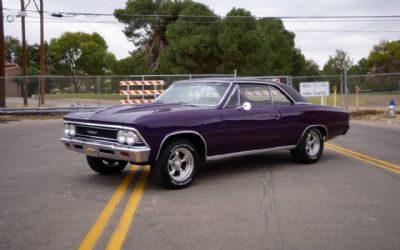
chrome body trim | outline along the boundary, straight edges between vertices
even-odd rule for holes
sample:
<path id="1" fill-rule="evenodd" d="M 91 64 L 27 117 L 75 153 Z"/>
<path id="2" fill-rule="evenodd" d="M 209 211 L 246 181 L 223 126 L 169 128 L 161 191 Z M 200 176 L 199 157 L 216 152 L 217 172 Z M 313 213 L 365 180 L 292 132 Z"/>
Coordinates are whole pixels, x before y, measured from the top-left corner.
<path id="1" fill-rule="evenodd" d="M 322 127 L 325 131 L 326 134 L 323 139 L 325 140 L 323 141 L 326 141 L 328 137 L 328 130 L 326 126 L 324 125 L 318 124 L 314 124 L 316 125 L 310 125 L 306 127 L 301 135 L 298 140 L 296 144 L 296 148 L 305 134 L 307 130 L 313 127 Z"/>
<path id="2" fill-rule="evenodd" d="M 295 104 L 299 104 L 308 105 L 312 105 L 312 103 L 308 102 L 295 102 Z"/>
<path id="3" fill-rule="evenodd" d="M 221 159 L 233 157 L 237 157 L 242 156 L 255 154 L 268 152 L 282 150 L 288 150 L 293 149 L 297 146 L 295 145 L 292 145 L 288 146 L 283 146 L 271 148 L 255 150 L 245 151 L 238 152 L 225 154 L 221 155 L 217 155 L 208 157 L 206 157 L 206 161 L 218 160 Z"/>
<path id="4" fill-rule="evenodd" d="M 156 156 L 155 161 L 157 161 L 161 152 L 161 150 L 166 140 L 170 137 L 175 135 L 184 134 L 193 134 L 199 137 L 203 141 L 205 148 L 205 153 L 204 157 L 206 160 L 207 156 L 207 145 L 205 140 L 203 136 L 199 133 L 195 131 L 191 130 L 184 130 L 182 131 L 178 131 L 170 133 L 165 136 L 161 142 L 161 143 Z"/>
<path id="5" fill-rule="evenodd" d="M 226 106 L 229 102 L 232 97 L 235 93 L 236 91 L 239 87 L 236 83 L 231 92 L 231 93 L 226 101 L 222 107 L 222 109 L 226 108 Z M 239 92 L 237 92 L 238 96 L 238 98 L 240 98 Z M 239 100 L 241 99 L 237 99 Z M 240 101 L 239 102 L 240 104 Z"/>
<path id="6" fill-rule="evenodd" d="M 149 145 L 139 132 L 138 130 L 132 127 L 117 125 L 100 124 L 94 123 L 76 122 L 74 121 L 64 120 L 64 123 L 69 124 L 73 124 L 80 125 L 88 127 L 96 127 L 108 129 L 127 130 L 131 130 L 135 132 L 147 147 L 149 147 Z"/>
<path id="7" fill-rule="evenodd" d="M 112 142 L 102 141 L 87 139 L 66 137 L 62 137 L 60 140 L 65 146 L 68 149 L 76 152 L 83 153 L 89 156 L 108 159 L 129 161 L 136 163 L 144 163 L 148 162 L 149 157 L 150 153 L 150 148 L 147 146 L 133 146 L 123 145 L 116 143 Z M 128 153 L 130 156 L 125 156 L 120 153 Z"/>

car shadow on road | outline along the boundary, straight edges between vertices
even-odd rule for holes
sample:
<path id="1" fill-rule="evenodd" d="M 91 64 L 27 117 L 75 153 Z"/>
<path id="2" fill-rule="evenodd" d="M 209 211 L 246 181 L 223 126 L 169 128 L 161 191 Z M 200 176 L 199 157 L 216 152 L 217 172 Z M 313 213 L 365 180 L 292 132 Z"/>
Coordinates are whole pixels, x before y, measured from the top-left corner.
<path id="1" fill-rule="evenodd" d="M 269 171 L 287 171 L 291 169 L 298 171 L 300 169 L 308 169 L 318 167 L 319 164 L 324 164 L 324 162 L 329 162 L 341 156 L 329 153 L 325 153 L 317 164 L 302 164 L 294 162 L 289 152 L 283 151 L 281 152 L 275 152 L 259 154 L 212 161 L 200 165 L 200 167 L 197 178 L 205 180 L 220 179 L 228 176 L 232 177 L 239 176 L 246 173 L 255 173 L 264 171 L 266 169 Z M 116 188 L 130 172 L 128 164 L 126 169 L 120 173 L 115 175 L 102 175 L 94 173 L 89 173 L 85 175 L 78 175 L 75 181 L 82 183 L 89 186 L 96 186 L 104 188 L 105 186 Z M 146 189 L 151 190 L 163 190 L 163 188 L 154 183 L 150 174 Z M 134 176 L 133 183 L 137 183 L 138 180 L 142 171 L 138 171 Z"/>
<path id="2" fill-rule="evenodd" d="M 240 174 L 243 172 L 258 171 L 267 167 L 271 169 L 280 168 L 290 168 L 297 167 L 298 164 L 293 161 L 291 157 L 289 152 L 276 152 L 272 153 L 267 153 L 245 156 L 232 158 L 223 160 L 219 160 L 208 162 L 202 165 L 199 175 L 204 176 L 220 175 L 221 174 L 225 175 L 228 174 Z"/>

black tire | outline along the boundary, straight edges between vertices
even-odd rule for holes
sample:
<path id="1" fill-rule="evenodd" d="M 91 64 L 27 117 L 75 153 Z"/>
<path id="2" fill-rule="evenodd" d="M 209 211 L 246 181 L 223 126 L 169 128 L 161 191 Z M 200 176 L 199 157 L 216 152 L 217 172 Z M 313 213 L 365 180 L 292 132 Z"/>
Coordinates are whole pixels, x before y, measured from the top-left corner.
<path id="1" fill-rule="evenodd" d="M 162 148 L 158 161 L 154 163 L 152 171 L 152 176 L 155 181 L 162 186 L 168 189 L 181 189 L 191 185 L 194 180 L 195 179 L 199 164 L 199 158 L 197 149 L 190 141 L 179 139 L 172 142 Z"/>
<path id="2" fill-rule="evenodd" d="M 100 174 L 104 175 L 108 175 L 115 174 L 120 172 L 126 167 L 127 163 L 126 161 L 111 160 L 107 159 L 99 158 L 95 157 L 87 156 L 87 161 L 91 169 Z"/>
<path id="3" fill-rule="evenodd" d="M 304 134 L 296 148 L 291 150 L 291 154 L 293 158 L 296 162 L 307 164 L 311 164 L 317 162 L 320 158 L 322 154 L 324 146 L 324 139 L 322 135 L 320 130 L 316 128 L 311 128 Z"/>

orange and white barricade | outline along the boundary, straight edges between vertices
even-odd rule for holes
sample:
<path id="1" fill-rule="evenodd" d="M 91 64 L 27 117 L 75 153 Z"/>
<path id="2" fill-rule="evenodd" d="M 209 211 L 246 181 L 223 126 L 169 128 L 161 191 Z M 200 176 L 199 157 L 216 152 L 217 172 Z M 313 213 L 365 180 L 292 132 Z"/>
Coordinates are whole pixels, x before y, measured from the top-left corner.
<path id="1" fill-rule="evenodd" d="M 123 104 L 139 104 L 150 103 L 159 95 L 163 93 L 163 89 L 156 89 L 158 88 L 162 88 L 164 85 L 164 81 L 160 80 L 151 80 L 147 81 L 120 81 L 120 86 L 125 86 L 128 88 L 125 90 L 120 90 L 120 95 L 124 95 L 128 98 L 119 101 Z M 135 86 L 136 89 L 130 89 L 130 86 Z M 141 86 L 141 90 L 137 89 L 137 86 Z M 136 99 L 131 99 L 130 96 L 136 97 Z M 151 96 L 154 98 L 150 99 L 150 97 Z M 137 97 L 141 97 L 138 100 Z M 147 89 L 144 88 L 146 87 Z M 153 89 L 148 89 L 151 88 Z"/>

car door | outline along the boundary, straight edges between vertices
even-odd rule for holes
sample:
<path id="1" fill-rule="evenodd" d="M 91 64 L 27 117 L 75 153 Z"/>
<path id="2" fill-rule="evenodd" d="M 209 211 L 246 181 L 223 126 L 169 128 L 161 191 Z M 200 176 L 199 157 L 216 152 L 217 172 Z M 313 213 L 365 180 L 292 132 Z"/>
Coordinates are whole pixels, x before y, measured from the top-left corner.
<path id="1" fill-rule="evenodd" d="M 288 98 L 284 92 L 280 88 L 270 85 L 270 92 L 273 105 L 278 109 L 281 115 L 280 119 L 282 123 L 281 136 L 281 141 L 282 145 L 296 145 L 298 141 L 306 126 L 303 120 L 304 116 L 305 109 L 307 109 L 307 105 L 298 105 Z"/>
<path id="2" fill-rule="evenodd" d="M 238 83 L 233 94 L 225 107 L 220 111 L 223 123 L 224 132 L 223 135 L 223 144 L 220 151 L 224 153 L 229 153 L 270 148 L 280 146 L 279 142 L 281 129 L 280 114 L 278 110 L 272 103 L 268 84 L 244 83 Z M 252 106 L 248 111 L 242 105 L 247 102 Z"/>

